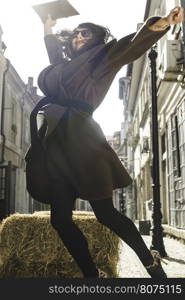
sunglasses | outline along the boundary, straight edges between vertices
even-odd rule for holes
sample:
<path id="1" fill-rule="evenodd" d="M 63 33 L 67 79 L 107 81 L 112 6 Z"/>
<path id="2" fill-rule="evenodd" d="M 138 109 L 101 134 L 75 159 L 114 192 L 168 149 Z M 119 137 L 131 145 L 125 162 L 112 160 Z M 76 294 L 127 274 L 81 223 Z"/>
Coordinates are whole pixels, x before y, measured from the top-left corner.
<path id="1" fill-rule="evenodd" d="M 79 32 L 82 36 L 83 37 L 85 38 L 92 37 L 92 31 L 89 29 L 85 29 L 83 30 L 79 31 L 81 30 L 75 30 L 72 35 L 73 38 L 77 37 L 79 34 Z"/>

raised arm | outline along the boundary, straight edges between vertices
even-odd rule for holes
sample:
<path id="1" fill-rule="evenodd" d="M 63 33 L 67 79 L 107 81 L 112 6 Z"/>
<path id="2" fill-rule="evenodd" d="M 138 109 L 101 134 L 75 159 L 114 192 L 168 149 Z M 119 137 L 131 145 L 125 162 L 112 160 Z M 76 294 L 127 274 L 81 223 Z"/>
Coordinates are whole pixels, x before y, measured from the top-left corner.
<path id="1" fill-rule="evenodd" d="M 53 32 L 52 27 L 56 25 L 56 20 L 53 20 L 50 14 L 49 13 L 45 23 L 44 24 L 44 36 L 48 35 L 53 34 Z"/>
<path id="2" fill-rule="evenodd" d="M 44 38 L 46 49 L 48 54 L 49 60 L 51 64 L 56 64 L 60 62 L 61 61 L 60 42 L 53 33 L 53 28 L 56 24 L 56 20 L 51 19 L 51 15 L 48 15 L 48 17 L 44 25 Z"/>
<path id="3" fill-rule="evenodd" d="M 154 44 L 168 31 L 170 27 L 169 26 L 164 29 L 160 31 L 154 31 L 150 29 L 152 24 L 153 24 L 161 20 L 161 17 L 150 17 L 144 24 L 138 31 L 138 32 L 132 34 L 119 40 L 112 48 L 109 52 L 107 57 L 108 59 L 107 61 L 109 65 L 110 65 L 114 68 L 120 68 L 125 65 L 137 59 L 141 56 Z"/>
<path id="4" fill-rule="evenodd" d="M 180 7 L 176 7 L 165 17 L 152 17 L 148 18 L 138 32 L 125 37 L 114 43 L 113 47 L 109 50 L 103 68 L 106 68 L 106 64 L 109 67 L 118 69 L 127 64 L 137 59 L 141 56 L 154 44 L 170 29 L 170 25 L 175 25 L 173 24 L 181 23 L 184 19 L 184 10 Z"/>

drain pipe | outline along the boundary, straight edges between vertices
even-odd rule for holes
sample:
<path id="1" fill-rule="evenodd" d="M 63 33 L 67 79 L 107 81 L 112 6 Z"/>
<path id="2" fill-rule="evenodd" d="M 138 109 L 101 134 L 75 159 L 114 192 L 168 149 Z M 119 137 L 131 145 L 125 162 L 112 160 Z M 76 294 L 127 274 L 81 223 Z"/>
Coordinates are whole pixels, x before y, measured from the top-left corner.
<path id="1" fill-rule="evenodd" d="M 1 155 L 0 164 L 4 163 L 5 159 L 4 160 L 5 146 L 6 137 L 4 133 L 4 114 L 5 98 L 5 92 L 6 76 L 9 69 L 10 63 L 10 62 L 7 58 L 6 60 L 6 68 L 3 73 L 2 88 L 2 103 L 1 120 L 1 129 L 0 133 L 2 137 L 2 148 Z"/>

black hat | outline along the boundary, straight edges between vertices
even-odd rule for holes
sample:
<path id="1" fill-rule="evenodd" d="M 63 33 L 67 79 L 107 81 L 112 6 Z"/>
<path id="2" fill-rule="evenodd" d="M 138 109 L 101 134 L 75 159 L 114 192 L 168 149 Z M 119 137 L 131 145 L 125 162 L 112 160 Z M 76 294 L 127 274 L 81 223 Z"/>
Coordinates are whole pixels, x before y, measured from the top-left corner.
<path id="1" fill-rule="evenodd" d="M 78 15 L 80 15 L 79 14 L 73 6 L 66 0 L 58 0 L 56 1 L 48 2 L 32 6 L 33 10 L 34 9 L 41 19 L 43 23 L 45 22 L 49 14 L 51 15 L 52 19 L 57 19 L 71 16 Z"/>

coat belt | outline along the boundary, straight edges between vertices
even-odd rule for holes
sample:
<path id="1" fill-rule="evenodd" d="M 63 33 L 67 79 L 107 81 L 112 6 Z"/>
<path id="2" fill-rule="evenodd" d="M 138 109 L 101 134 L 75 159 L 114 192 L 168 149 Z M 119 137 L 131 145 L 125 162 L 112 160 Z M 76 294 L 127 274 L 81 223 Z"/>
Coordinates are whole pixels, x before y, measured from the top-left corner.
<path id="1" fill-rule="evenodd" d="M 92 114 L 94 109 L 93 108 L 90 104 L 84 102 L 79 100 L 69 99 L 64 99 L 57 101 L 54 98 L 47 96 L 43 98 L 36 104 L 30 115 L 30 123 L 31 143 L 32 147 L 33 145 L 33 144 L 38 142 L 39 138 L 38 136 L 37 125 L 37 121 L 36 119 L 38 111 L 44 106 L 50 104 L 55 104 L 63 106 L 70 108 L 73 107 L 79 109 L 80 111 L 84 111 L 90 113 L 88 114 Z"/>

